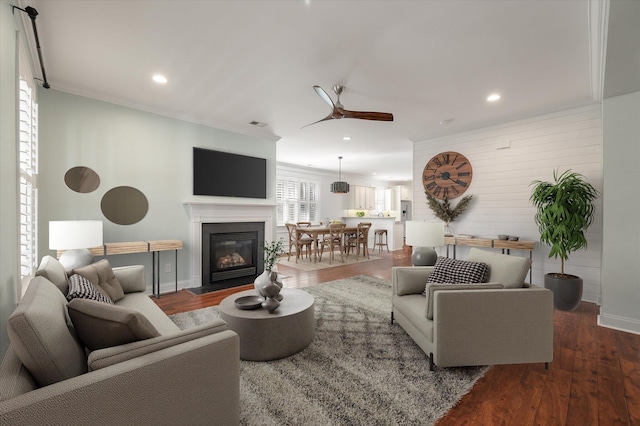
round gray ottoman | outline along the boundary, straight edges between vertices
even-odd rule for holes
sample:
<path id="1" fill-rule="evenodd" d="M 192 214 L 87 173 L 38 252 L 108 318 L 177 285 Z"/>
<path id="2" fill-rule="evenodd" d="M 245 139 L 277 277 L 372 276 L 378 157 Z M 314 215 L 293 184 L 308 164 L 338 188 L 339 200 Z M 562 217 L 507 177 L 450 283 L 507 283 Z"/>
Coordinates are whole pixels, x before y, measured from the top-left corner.
<path id="1" fill-rule="evenodd" d="M 315 333 L 314 302 L 313 296 L 299 289 L 281 289 L 283 297 L 279 307 L 270 315 L 266 309 L 260 308 L 253 310 L 243 310 L 236 307 L 235 300 L 245 296 L 257 295 L 256 290 L 248 290 L 234 294 L 224 299 L 219 306 L 220 318 L 226 322 L 229 329 L 237 333 L 240 338 L 240 359 L 254 361 L 264 361 L 277 359 L 289 356 L 300 351 L 309 345 L 313 339 Z"/>

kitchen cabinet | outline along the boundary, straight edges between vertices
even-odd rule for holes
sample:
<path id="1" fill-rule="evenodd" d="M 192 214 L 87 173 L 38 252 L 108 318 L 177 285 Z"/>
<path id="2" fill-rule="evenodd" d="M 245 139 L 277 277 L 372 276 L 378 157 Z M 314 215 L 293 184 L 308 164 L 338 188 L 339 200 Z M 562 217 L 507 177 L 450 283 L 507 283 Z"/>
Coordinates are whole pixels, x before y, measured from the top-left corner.
<path id="1" fill-rule="evenodd" d="M 399 186 L 400 190 L 400 200 L 407 200 L 412 201 L 413 194 L 413 190 L 412 187 L 401 185 L 403 186 Z"/>
<path id="2" fill-rule="evenodd" d="M 376 193 L 375 188 L 353 185 L 350 192 L 349 209 L 371 210 L 375 210 L 375 199 Z"/>
<path id="3" fill-rule="evenodd" d="M 413 188 L 409 186 L 403 185 L 399 185 L 397 186 L 391 187 L 385 190 L 385 210 L 399 211 L 401 208 L 401 201 L 407 200 L 412 201 L 413 192 Z"/>

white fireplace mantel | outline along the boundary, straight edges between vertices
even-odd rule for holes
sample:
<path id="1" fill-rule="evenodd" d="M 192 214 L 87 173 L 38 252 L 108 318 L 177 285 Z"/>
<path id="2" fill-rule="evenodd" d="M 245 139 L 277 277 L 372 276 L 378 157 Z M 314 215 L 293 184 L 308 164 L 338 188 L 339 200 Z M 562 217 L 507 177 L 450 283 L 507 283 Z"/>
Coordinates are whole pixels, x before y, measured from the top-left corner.
<path id="1" fill-rule="evenodd" d="M 220 203 L 186 202 L 185 204 L 190 221 L 191 237 L 190 241 L 191 245 L 191 271 L 192 287 L 196 287 L 202 285 L 202 223 L 247 222 L 264 222 L 265 226 L 265 241 L 271 241 L 275 238 L 276 234 L 275 228 L 276 224 L 276 204 L 242 204 Z"/>

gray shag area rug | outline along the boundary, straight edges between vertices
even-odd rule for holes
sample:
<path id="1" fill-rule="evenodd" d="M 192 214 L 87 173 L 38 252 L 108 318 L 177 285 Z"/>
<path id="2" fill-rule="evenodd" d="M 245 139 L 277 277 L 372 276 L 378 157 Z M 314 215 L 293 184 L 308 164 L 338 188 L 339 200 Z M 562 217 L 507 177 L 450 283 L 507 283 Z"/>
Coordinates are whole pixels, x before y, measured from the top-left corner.
<path id="1" fill-rule="evenodd" d="M 295 355 L 279 360 L 264 362 L 240 361 L 240 391 L 241 425 L 432 425 L 461 399 L 486 372 L 490 367 L 470 367 L 429 370 L 428 358 L 398 324 L 390 325 L 391 289 L 389 281 L 367 276 L 355 276 L 303 289 L 315 297 L 316 336 L 310 346 Z M 170 316 L 181 328 L 192 327 L 218 317 L 217 309 L 212 307 Z"/>

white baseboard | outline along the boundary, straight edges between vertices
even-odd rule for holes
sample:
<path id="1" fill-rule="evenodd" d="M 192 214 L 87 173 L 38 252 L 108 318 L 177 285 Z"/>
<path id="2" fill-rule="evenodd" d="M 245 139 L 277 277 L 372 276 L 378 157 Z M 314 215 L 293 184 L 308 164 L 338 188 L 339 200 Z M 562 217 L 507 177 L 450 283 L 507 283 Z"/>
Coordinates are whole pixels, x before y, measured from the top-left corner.
<path id="1" fill-rule="evenodd" d="M 600 296 L 599 294 L 589 293 L 583 293 L 582 299 L 580 300 L 593 303 L 600 305 Z"/>
<path id="2" fill-rule="evenodd" d="M 613 315 L 602 314 L 598 316 L 597 324 L 601 326 L 617 330 L 631 333 L 640 335 L 640 320 L 621 317 Z"/>
<path id="3" fill-rule="evenodd" d="M 168 281 L 160 283 L 160 294 L 167 293 L 171 293 L 176 291 L 176 286 L 175 281 Z M 183 280 L 178 282 L 177 288 L 179 292 L 179 290 L 192 287 L 191 280 Z M 152 293 L 152 289 L 150 283 L 148 283 L 147 289 L 145 293 L 151 295 Z"/>

